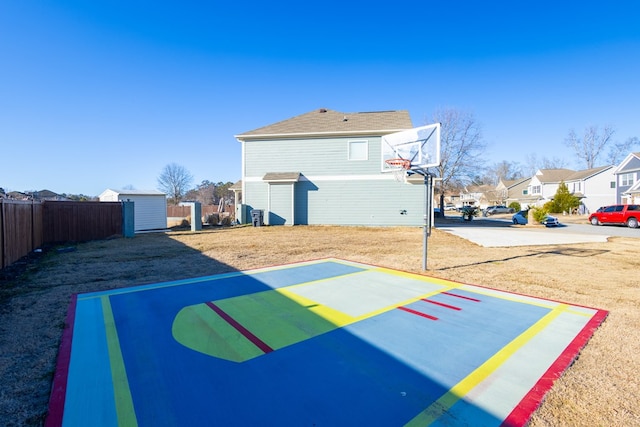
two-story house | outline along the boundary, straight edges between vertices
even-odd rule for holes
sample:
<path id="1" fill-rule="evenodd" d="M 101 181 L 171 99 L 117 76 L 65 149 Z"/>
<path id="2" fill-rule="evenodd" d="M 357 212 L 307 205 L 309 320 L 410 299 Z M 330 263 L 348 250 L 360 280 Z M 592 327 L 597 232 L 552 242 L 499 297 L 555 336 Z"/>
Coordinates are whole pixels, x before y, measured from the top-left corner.
<path id="1" fill-rule="evenodd" d="M 530 176 L 526 178 L 522 178 L 515 180 L 503 180 L 501 179 L 496 187 L 496 192 L 500 195 L 501 199 L 500 204 L 508 205 L 515 201 L 522 205 L 522 200 L 527 193 L 528 185 L 531 179 Z"/>
<path id="2" fill-rule="evenodd" d="M 539 169 L 531 179 L 528 185 L 526 199 L 532 205 L 537 206 L 541 206 L 548 201 L 551 200 L 556 193 L 560 183 L 565 181 L 572 174 L 576 172 L 569 169 Z"/>
<path id="3" fill-rule="evenodd" d="M 613 173 L 614 166 L 609 165 L 585 170 L 577 171 L 567 177 L 564 183 L 567 185 L 569 192 L 580 199 L 581 203 L 578 209 L 579 213 L 583 214 L 594 212 L 600 207 L 612 203 L 615 197 L 615 177 Z"/>
<path id="4" fill-rule="evenodd" d="M 616 198 L 615 203 L 622 203 L 633 204 L 640 203 L 640 152 L 633 152 L 628 155 L 613 172 L 616 178 Z"/>
<path id="5" fill-rule="evenodd" d="M 242 144 L 241 205 L 238 219 L 245 223 L 250 222 L 250 212 L 255 209 L 264 211 L 264 223 L 271 225 L 314 224 L 331 225 L 423 225 L 425 211 L 425 190 L 424 179 L 409 179 L 404 182 L 397 182 L 392 174 L 383 173 L 381 136 L 413 128 L 408 111 L 391 111 L 344 113 L 322 108 L 285 120 L 236 135 L 236 139 Z"/>

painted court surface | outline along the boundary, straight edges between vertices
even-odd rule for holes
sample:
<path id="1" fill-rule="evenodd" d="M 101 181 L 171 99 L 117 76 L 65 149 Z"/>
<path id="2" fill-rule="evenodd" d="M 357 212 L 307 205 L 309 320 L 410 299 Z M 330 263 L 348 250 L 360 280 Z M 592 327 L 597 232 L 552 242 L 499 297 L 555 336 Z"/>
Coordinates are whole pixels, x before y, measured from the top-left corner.
<path id="1" fill-rule="evenodd" d="M 58 360 L 47 426 L 167 426 L 230 425 L 327 426 L 461 425 L 488 426 L 525 424 L 557 377 L 562 374 L 607 315 L 605 311 L 484 288 L 342 260 L 329 259 L 193 279 L 78 295 L 72 302 Z"/>

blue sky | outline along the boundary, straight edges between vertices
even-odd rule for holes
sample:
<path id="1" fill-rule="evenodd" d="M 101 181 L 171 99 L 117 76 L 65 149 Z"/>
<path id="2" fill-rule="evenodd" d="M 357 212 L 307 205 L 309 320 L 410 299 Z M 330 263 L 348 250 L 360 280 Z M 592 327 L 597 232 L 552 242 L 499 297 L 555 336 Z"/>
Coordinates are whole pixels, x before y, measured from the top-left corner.
<path id="1" fill-rule="evenodd" d="M 322 107 L 344 112 L 408 109 L 415 126 L 422 126 L 438 107 L 471 111 L 484 130 L 487 163 L 506 161 L 525 163 L 525 156 L 571 158 L 572 152 L 562 143 L 572 128 L 580 135 L 587 125 L 614 126 L 616 141 L 640 135 L 640 1 L 597 2 L 429 1 L 396 1 L 379 4 L 328 0 L 321 2 L 282 1 L 278 2 L 156 1 L 65 1 L 7 0 L 0 2 L 0 187 L 18 191 L 47 189 L 61 193 L 97 195 L 107 188 L 156 189 L 159 174 L 166 164 L 176 162 L 192 172 L 195 185 L 203 180 L 236 182 L 240 177 L 240 145 L 232 136 Z"/>

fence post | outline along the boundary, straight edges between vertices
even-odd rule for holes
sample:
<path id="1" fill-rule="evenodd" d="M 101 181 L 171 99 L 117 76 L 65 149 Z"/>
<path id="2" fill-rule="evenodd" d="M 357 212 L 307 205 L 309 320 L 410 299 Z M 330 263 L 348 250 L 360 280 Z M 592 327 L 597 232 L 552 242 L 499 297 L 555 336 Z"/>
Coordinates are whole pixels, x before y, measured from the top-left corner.
<path id="1" fill-rule="evenodd" d="M 134 209 L 135 209 L 133 201 L 122 201 L 122 215 L 123 223 L 122 227 L 123 231 L 123 236 L 126 238 L 130 238 L 134 237 L 135 233 L 135 224 Z"/>

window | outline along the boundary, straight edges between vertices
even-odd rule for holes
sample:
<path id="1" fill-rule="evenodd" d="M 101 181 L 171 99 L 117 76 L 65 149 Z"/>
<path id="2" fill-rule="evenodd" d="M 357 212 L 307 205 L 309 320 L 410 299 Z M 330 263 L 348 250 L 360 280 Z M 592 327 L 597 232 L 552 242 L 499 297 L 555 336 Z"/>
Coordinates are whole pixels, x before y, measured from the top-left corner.
<path id="1" fill-rule="evenodd" d="M 615 181 L 611 181 L 610 184 L 610 188 L 616 188 L 616 184 Z"/>
<path id="2" fill-rule="evenodd" d="M 364 140 L 360 140 L 356 141 L 348 141 L 348 160 L 368 160 L 368 141 Z"/>
<path id="3" fill-rule="evenodd" d="M 532 189 L 531 194 L 540 194 L 541 192 L 541 186 L 537 185 L 539 186 L 532 186 Z"/>
<path id="4" fill-rule="evenodd" d="M 623 186 L 629 186 L 633 185 L 634 181 L 634 174 L 632 173 L 628 173 L 624 174 L 620 174 L 620 185 Z"/>
<path id="5" fill-rule="evenodd" d="M 523 189 L 522 192 L 523 195 L 527 195 L 528 194 L 528 190 L 527 189 Z"/>

